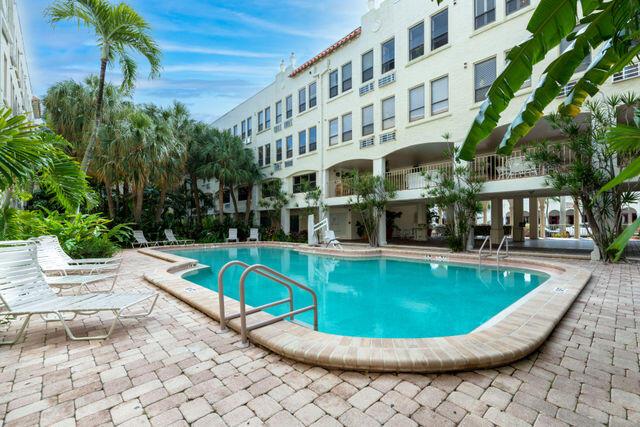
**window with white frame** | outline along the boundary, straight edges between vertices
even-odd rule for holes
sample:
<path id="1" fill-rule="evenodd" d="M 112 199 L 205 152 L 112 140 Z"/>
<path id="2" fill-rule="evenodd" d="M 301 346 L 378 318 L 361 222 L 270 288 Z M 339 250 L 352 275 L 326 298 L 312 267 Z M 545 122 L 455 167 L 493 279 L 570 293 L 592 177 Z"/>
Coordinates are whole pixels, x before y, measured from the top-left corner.
<path id="1" fill-rule="evenodd" d="M 395 127 L 395 97 L 391 97 L 382 101 L 381 107 L 382 115 L 382 130 L 386 130 Z"/>
<path id="2" fill-rule="evenodd" d="M 342 142 L 352 141 L 352 113 L 349 113 L 342 116 Z"/>
<path id="3" fill-rule="evenodd" d="M 424 54 L 424 22 L 420 22 L 420 23 L 414 26 L 409 29 L 409 60 L 416 59 Z"/>
<path id="4" fill-rule="evenodd" d="M 288 159 L 293 157 L 293 136 L 291 135 L 286 137 L 286 158 Z"/>
<path id="5" fill-rule="evenodd" d="M 431 49 L 434 50 L 440 47 L 445 46 L 448 42 L 448 9 L 444 9 L 444 10 L 431 17 Z"/>
<path id="6" fill-rule="evenodd" d="M 293 105 L 292 95 L 288 95 L 285 100 L 286 116 L 287 119 L 291 118 L 293 113 L 293 108 L 292 103 Z"/>
<path id="7" fill-rule="evenodd" d="M 259 111 L 258 114 L 258 132 L 262 131 L 264 128 L 264 115 L 263 111 Z"/>
<path id="8" fill-rule="evenodd" d="M 506 0 L 506 15 L 508 15 L 517 11 L 530 5 L 530 0 Z"/>
<path id="9" fill-rule="evenodd" d="M 496 78 L 496 58 L 494 57 L 474 65 L 474 86 L 475 92 L 474 97 L 476 103 L 484 100 L 490 87 Z"/>
<path id="10" fill-rule="evenodd" d="M 362 55 L 362 83 L 365 83 L 373 78 L 374 66 L 374 55 L 373 50 L 371 50 Z"/>
<path id="11" fill-rule="evenodd" d="M 276 110 L 275 122 L 276 124 L 280 124 L 282 120 L 282 101 L 277 101 L 275 105 L 275 112 Z"/>
<path id="12" fill-rule="evenodd" d="M 352 88 L 352 66 L 351 62 L 347 62 L 349 63 L 343 65 L 342 68 L 342 92 L 346 92 Z"/>
<path id="13" fill-rule="evenodd" d="M 329 144 L 330 146 L 335 145 L 339 142 L 338 139 L 339 127 L 338 118 L 334 118 L 336 119 L 331 119 L 329 122 Z"/>
<path id="14" fill-rule="evenodd" d="M 316 179 L 316 173 L 314 172 L 312 173 L 295 176 L 293 178 L 293 193 L 299 193 L 303 192 L 307 189 L 315 189 L 317 184 Z"/>
<path id="15" fill-rule="evenodd" d="M 409 90 L 409 121 L 412 122 L 421 119 L 425 117 L 425 96 L 424 85 L 420 85 Z"/>
<path id="16" fill-rule="evenodd" d="M 448 76 L 444 76 L 431 82 L 431 114 L 433 115 L 441 113 L 448 111 L 449 107 L 448 92 Z"/>
<path id="17" fill-rule="evenodd" d="M 276 139 L 276 162 L 278 162 L 282 160 L 282 139 L 278 139 L 277 141 Z"/>
<path id="18" fill-rule="evenodd" d="M 246 121 L 244 120 L 242 120 L 241 125 L 241 138 L 244 139 L 246 138 Z"/>
<path id="19" fill-rule="evenodd" d="M 238 136 L 238 125 L 234 125 L 233 128 L 233 136 Z"/>
<path id="20" fill-rule="evenodd" d="M 495 11 L 495 0 L 474 0 L 475 24 L 475 29 L 478 29 L 490 23 L 495 21 L 496 16 Z"/>
<path id="21" fill-rule="evenodd" d="M 314 127 L 309 128 L 308 136 L 309 140 L 309 152 L 315 151 L 317 148 L 317 130 L 316 126 L 312 126 Z"/>
<path id="22" fill-rule="evenodd" d="M 298 91 L 299 111 L 300 114 L 306 110 L 306 88 L 303 88 Z"/>
<path id="23" fill-rule="evenodd" d="M 270 143 L 264 146 L 264 159 L 265 165 L 269 165 L 271 162 L 271 145 Z"/>
<path id="24" fill-rule="evenodd" d="M 362 108 L 362 136 L 368 136 L 374 132 L 374 113 L 373 104 Z"/>
<path id="25" fill-rule="evenodd" d="M 263 147 L 261 146 L 257 148 L 258 159 L 258 163 L 259 167 L 260 167 L 264 166 L 263 155 Z"/>
<path id="26" fill-rule="evenodd" d="M 252 136 L 252 118 L 250 117 L 248 118 L 247 119 L 247 136 Z"/>
<path id="27" fill-rule="evenodd" d="M 339 89 L 338 82 L 338 70 L 335 70 L 329 73 L 329 98 L 337 97 Z"/>
<path id="28" fill-rule="evenodd" d="M 309 85 L 308 89 L 309 93 L 309 108 L 314 108 L 317 104 L 317 84 L 314 82 Z"/>
<path id="29" fill-rule="evenodd" d="M 301 130 L 303 131 L 300 131 L 298 136 L 299 146 L 299 155 L 305 154 L 307 149 L 307 140 L 306 136 L 307 136 L 306 130 Z"/>
<path id="30" fill-rule="evenodd" d="M 395 68 L 395 39 L 393 38 L 382 44 L 381 52 L 382 64 L 381 73 L 383 74 L 389 72 Z"/>
<path id="31" fill-rule="evenodd" d="M 271 125 L 271 118 L 270 107 L 267 107 L 264 112 L 265 112 L 265 129 L 270 129 Z"/>

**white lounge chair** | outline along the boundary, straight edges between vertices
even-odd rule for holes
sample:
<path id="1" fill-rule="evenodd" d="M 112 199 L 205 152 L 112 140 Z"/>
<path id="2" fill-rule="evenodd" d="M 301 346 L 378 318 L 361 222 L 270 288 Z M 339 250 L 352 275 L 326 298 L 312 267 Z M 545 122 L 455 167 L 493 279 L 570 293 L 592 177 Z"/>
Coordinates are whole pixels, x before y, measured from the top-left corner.
<path id="1" fill-rule="evenodd" d="M 331 246 L 332 248 L 336 248 L 342 250 L 343 248 L 340 241 L 337 239 L 333 230 L 327 229 L 324 234 L 324 242 L 326 246 L 327 247 Z"/>
<path id="2" fill-rule="evenodd" d="M 97 290 L 93 290 L 93 292 L 112 292 L 115 286 L 116 280 L 118 276 L 117 274 L 95 274 L 91 275 L 78 275 L 52 276 L 43 275 L 48 285 L 60 292 L 68 289 L 72 289 L 78 293 L 77 291 L 92 292 L 89 285 L 96 285 L 100 283 L 110 283 L 108 288 Z"/>
<path id="3" fill-rule="evenodd" d="M 226 242 L 235 241 L 235 242 L 239 242 L 238 234 L 238 230 L 235 228 L 230 228 L 228 232 L 228 237 L 226 238 Z"/>
<path id="4" fill-rule="evenodd" d="M 72 265 L 93 264 L 98 264 L 119 263 L 122 261 L 122 257 L 103 258 L 96 258 L 74 259 L 69 256 L 64 250 L 60 244 L 57 236 L 41 236 L 37 239 L 42 243 L 42 245 L 55 251 L 63 257 L 68 263 Z"/>
<path id="5" fill-rule="evenodd" d="M 196 241 L 188 239 L 180 240 L 176 239 L 172 229 L 165 229 L 164 232 L 166 238 L 168 243 L 174 245 L 192 244 Z"/>
<path id="6" fill-rule="evenodd" d="M 62 255 L 38 238 L 33 238 L 28 240 L 34 242 L 36 246 L 38 254 L 38 263 L 43 272 L 56 273 L 64 275 L 73 274 L 90 274 L 110 272 L 114 272 L 120 268 L 120 263 L 114 263 L 83 264 L 75 265 L 70 264 Z"/>
<path id="7" fill-rule="evenodd" d="M 166 241 L 151 241 L 147 240 L 142 230 L 133 230 L 133 236 L 135 241 L 132 245 L 132 247 L 146 247 L 163 245 L 169 243 Z"/>
<path id="8" fill-rule="evenodd" d="M 111 335 L 119 319 L 148 316 L 153 309 L 158 297 L 157 293 L 93 293 L 69 296 L 58 296 L 46 282 L 38 264 L 36 243 L 32 241 L 23 241 L 19 242 L 0 242 L 0 318 L 14 319 L 19 316 L 25 316 L 15 338 L 11 340 L 0 341 L 0 344 L 14 344 L 24 336 L 30 319 L 34 315 L 46 316 L 51 315 L 62 323 L 68 337 L 72 340 L 87 340 L 106 339 Z M 79 315 L 90 315 L 105 311 L 112 312 L 115 316 L 105 335 L 77 337 L 71 330 L 68 323 Z M 131 308 L 143 302 L 150 302 L 150 307 L 147 311 L 125 314 Z"/>
<path id="9" fill-rule="evenodd" d="M 248 236 L 247 241 L 252 241 L 259 242 L 259 229 L 255 228 L 251 228 L 249 238 Z"/>

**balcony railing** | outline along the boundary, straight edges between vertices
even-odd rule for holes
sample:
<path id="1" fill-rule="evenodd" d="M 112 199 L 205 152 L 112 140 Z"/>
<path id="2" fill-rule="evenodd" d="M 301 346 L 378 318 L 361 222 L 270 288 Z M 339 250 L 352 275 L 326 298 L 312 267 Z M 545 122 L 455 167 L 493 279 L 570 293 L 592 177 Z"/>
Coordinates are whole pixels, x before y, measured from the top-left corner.
<path id="1" fill-rule="evenodd" d="M 386 177 L 394 186 L 398 190 L 405 190 L 424 189 L 432 182 L 437 179 L 438 174 L 443 170 L 451 170 L 452 165 L 450 161 L 442 162 L 423 165 L 414 167 L 392 170 L 386 173 Z"/>
<path id="2" fill-rule="evenodd" d="M 330 180 L 329 185 L 330 197 L 336 197 L 349 196 L 353 195 L 353 191 L 347 181 L 341 178 L 337 178 Z"/>
<path id="3" fill-rule="evenodd" d="M 633 64 L 625 66 L 622 71 L 618 72 L 613 75 L 613 83 L 617 82 L 622 81 L 640 76 L 640 63 L 636 64 Z"/>

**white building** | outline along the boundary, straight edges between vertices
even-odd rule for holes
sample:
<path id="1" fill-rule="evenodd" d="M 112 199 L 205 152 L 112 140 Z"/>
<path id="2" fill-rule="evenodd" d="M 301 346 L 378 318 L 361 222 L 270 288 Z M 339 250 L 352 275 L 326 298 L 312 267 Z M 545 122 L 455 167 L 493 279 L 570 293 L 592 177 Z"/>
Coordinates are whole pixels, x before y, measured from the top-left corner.
<path id="1" fill-rule="evenodd" d="M 339 238 L 357 238 L 357 217 L 349 209 L 349 189 L 340 181 L 343 175 L 354 169 L 385 175 L 394 181 L 399 190 L 396 198 L 388 210 L 403 212 L 395 222 L 394 233 L 424 239 L 425 208 L 423 172 L 437 170 L 448 161 L 444 154 L 449 144 L 442 136 L 447 133 L 451 142 L 458 144 L 462 142 L 492 82 L 504 66 L 506 51 L 527 37 L 526 25 L 539 1 L 533 0 L 505 0 L 445 1 L 439 5 L 435 1 L 413 0 L 386 0 L 377 6 L 371 1 L 359 27 L 302 65 L 296 66 L 293 54 L 288 66 L 283 65 L 274 82 L 218 119 L 214 125 L 240 136 L 254 151 L 266 177 L 283 180 L 285 189 L 292 194 L 292 200 L 282 213 L 282 226 L 287 231 L 307 228 L 298 206 L 305 206 L 298 188 L 304 179 L 320 185 L 328 211 L 331 227 Z M 545 219 L 533 220 L 548 210 L 543 201 L 550 196 L 560 196 L 546 186 L 541 171 L 527 166 L 521 150 L 516 149 L 508 159 L 495 155 L 495 150 L 511 118 L 515 116 L 532 88 L 531 81 L 525 83 L 504 115 L 502 124 L 479 148 L 477 158 L 470 166 L 487 177 L 482 199 L 496 207 L 482 221 L 492 224 L 492 236 L 496 242 L 502 238 L 502 223 L 509 205 L 514 219 L 514 240 L 523 240 L 525 229 L 519 226 L 530 209 L 531 237 L 544 236 Z M 604 94 L 640 89 L 638 66 L 632 65 L 601 87 Z M 560 137 L 542 122 L 521 143 Z M 559 54 L 559 49 L 534 67 L 534 83 L 548 64 Z M 562 95 L 548 110 L 553 112 L 562 100 Z M 380 237 L 386 234 L 383 220 Z M 575 77 L 587 67 L 587 61 Z"/>
<path id="2" fill-rule="evenodd" d="M 15 114 L 25 114 L 31 119 L 39 119 L 40 111 L 39 100 L 33 96 L 28 66 L 26 57 L 22 30 L 16 0 L 0 0 L 0 24 L 1 28 L 0 45 L 0 99 L 3 106 L 11 108 Z"/>

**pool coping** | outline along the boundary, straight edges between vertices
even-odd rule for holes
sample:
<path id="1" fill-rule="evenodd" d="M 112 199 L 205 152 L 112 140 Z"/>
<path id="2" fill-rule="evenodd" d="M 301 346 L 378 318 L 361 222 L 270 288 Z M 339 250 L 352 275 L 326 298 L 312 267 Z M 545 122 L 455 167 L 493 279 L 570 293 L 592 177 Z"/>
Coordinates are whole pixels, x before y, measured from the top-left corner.
<path id="1" fill-rule="evenodd" d="M 525 357 L 542 345 L 565 314 L 591 277 L 591 272 L 571 265 L 523 258 L 509 258 L 500 261 L 500 266 L 526 269 L 549 274 L 549 279 L 475 330 L 467 334 L 447 337 L 406 339 L 398 338 L 363 338 L 342 336 L 319 332 L 295 323 L 283 321 L 248 332 L 249 339 L 254 343 L 293 360 L 328 368 L 385 372 L 418 372 L 422 373 L 469 370 L 502 366 Z M 303 244 L 262 242 L 180 246 L 138 249 L 140 253 L 170 262 L 168 267 L 145 273 L 144 278 L 152 284 L 164 290 L 215 320 L 219 320 L 218 293 L 181 278 L 184 272 L 197 266 L 197 261 L 156 249 L 185 249 L 260 246 L 291 248 L 307 253 L 354 258 L 385 256 L 425 261 L 427 255 L 432 255 L 432 261 L 478 264 L 478 256 L 471 254 L 446 254 L 415 249 L 377 248 L 339 251 L 334 249 L 313 248 Z M 231 313 L 239 312 L 239 302 L 225 296 L 226 312 Z M 273 318 L 269 313 L 260 312 L 252 315 L 250 323 Z M 227 323 L 233 330 L 240 331 L 240 319 L 234 319 Z M 482 262 L 488 266 L 497 265 L 495 260 L 486 259 Z"/>

